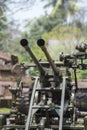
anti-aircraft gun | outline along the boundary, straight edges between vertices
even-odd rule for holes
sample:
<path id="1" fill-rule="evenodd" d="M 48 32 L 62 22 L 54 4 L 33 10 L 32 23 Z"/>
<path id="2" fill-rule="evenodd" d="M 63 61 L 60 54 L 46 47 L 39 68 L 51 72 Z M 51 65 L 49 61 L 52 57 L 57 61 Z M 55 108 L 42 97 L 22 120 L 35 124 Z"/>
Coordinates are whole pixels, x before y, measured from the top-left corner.
<path id="1" fill-rule="evenodd" d="M 38 61 L 32 52 L 28 45 L 28 41 L 26 39 L 22 39 L 21 42 L 21 44 L 25 49 L 31 57 L 35 63 L 38 68 L 39 72 L 40 72 L 40 76 L 38 76 L 35 78 L 35 82 L 33 88 L 29 110 L 26 125 L 25 130 L 34 130 L 38 129 L 39 130 L 52 129 L 56 129 L 60 130 L 64 129 L 73 128 L 73 124 L 70 128 L 70 125 L 68 125 L 73 123 L 73 107 L 71 101 L 71 95 L 72 87 L 70 74 L 68 69 L 66 68 L 65 67 L 65 72 L 62 72 L 60 68 L 64 67 L 63 66 L 63 64 L 55 63 L 52 59 L 47 50 L 45 46 L 45 42 L 43 39 L 39 39 L 37 42 L 38 46 L 41 48 L 45 55 L 48 61 L 49 68 L 45 67 L 43 67 L 45 63 L 41 64 Z"/>

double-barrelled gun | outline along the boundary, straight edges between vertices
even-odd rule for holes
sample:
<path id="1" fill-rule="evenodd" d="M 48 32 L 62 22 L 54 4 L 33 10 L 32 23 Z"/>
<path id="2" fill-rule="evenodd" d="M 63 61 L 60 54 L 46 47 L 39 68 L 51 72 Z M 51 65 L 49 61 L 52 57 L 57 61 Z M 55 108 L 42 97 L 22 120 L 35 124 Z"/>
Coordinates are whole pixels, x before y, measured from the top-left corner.
<path id="1" fill-rule="evenodd" d="M 50 84 L 49 79 L 50 77 L 46 70 L 44 69 L 38 61 L 37 58 L 36 58 L 31 50 L 28 45 L 28 41 L 26 39 L 22 39 L 20 42 L 21 44 L 25 49 L 31 57 L 36 65 L 37 65 L 38 69 L 40 73 L 40 81 L 44 83 L 49 84 L 48 87 Z M 54 80 L 54 81 L 56 84 L 60 83 L 61 79 L 62 79 L 60 73 L 60 72 L 54 63 L 46 48 L 45 45 L 45 41 L 43 39 L 39 39 L 37 42 L 38 46 L 40 46 L 46 57 L 50 64 L 50 65 L 52 68 L 54 75 L 53 74 Z"/>
<path id="2" fill-rule="evenodd" d="M 42 84 L 42 88 L 43 86 L 48 87 L 46 86 L 50 87 L 49 77 L 47 72 L 45 70 L 41 65 L 33 53 L 28 45 L 28 41 L 26 39 L 22 39 L 20 42 L 20 43 L 25 49 L 31 57 L 36 65 L 39 71 L 40 75 L 40 81 Z"/>

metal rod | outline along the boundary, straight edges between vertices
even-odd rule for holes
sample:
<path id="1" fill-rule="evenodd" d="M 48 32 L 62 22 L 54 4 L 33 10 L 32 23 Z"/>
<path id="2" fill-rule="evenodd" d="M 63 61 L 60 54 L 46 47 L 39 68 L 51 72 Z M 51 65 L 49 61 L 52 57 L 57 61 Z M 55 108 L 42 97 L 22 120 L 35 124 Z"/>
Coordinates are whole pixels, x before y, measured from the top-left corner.
<path id="1" fill-rule="evenodd" d="M 30 105 L 28 113 L 27 122 L 26 123 L 25 130 L 29 130 L 30 128 L 31 122 L 32 110 L 33 103 L 35 94 L 35 92 L 37 85 L 38 81 L 38 77 L 36 77 L 35 83 L 33 89 L 32 95 L 31 98 Z"/>
<path id="2" fill-rule="evenodd" d="M 64 105 L 65 93 L 65 87 L 66 81 L 66 77 L 63 77 L 63 82 L 62 91 L 61 100 L 61 104 L 60 115 L 59 126 L 59 130 L 62 130 L 63 121 L 63 117 Z"/>

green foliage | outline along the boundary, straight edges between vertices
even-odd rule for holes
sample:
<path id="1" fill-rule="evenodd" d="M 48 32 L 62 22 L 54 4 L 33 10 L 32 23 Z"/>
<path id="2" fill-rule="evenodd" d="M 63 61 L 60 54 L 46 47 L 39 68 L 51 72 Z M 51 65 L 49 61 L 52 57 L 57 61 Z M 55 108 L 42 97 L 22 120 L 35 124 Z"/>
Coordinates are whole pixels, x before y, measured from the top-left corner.
<path id="1" fill-rule="evenodd" d="M 51 38 L 52 40 L 52 38 L 55 39 L 70 39 L 74 37 L 78 37 L 81 33 L 81 32 L 80 28 L 76 27 L 63 25 L 64 26 L 56 26 L 56 27 L 52 29 L 53 30 L 48 33 L 44 33 L 43 36 L 43 38 L 47 40 L 46 41 Z"/>
<path id="2" fill-rule="evenodd" d="M 10 1 L 8 0 L 1 0 L 0 3 L 0 50 L 5 50 L 2 48 L 6 47 L 2 44 L 3 39 L 7 38 L 6 37 L 5 32 L 6 29 L 7 31 L 8 25 L 6 24 L 7 20 L 6 15 L 5 17 L 4 13 L 7 7 L 6 4 L 6 2 Z"/>
<path id="3" fill-rule="evenodd" d="M 3 29 L 7 29 L 7 27 L 4 23 L 7 21 L 5 17 L 2 17 L 0 20 L 0 31 Z"/>
<path id="4" fill-rule="evenodd" d="M 39 72 L 37 66 L 36 68 L 34 67 L 30 68 L 29 71 L 30 75 L 37 76 L 39 76 Z"/>
<path id="5" fill-rule="evenodd" d="M 10 109 L 8 108 L 0 108 L 0 114 L 4 114 L 2 113 L 6 114 L 9 114 L 10 113 Z"/>
<path id="6" fill-rule="evenodd" d="M 50 32 L 54 27 L 60 23 L 61 23 L 61 20 L 56 18 L 58 17 L 55 15 L 53 16 L 42 16 L 38 18 L 38 19 L 33 22 L 33 24 L 28 25 L 25 27 L 30 28 L 29 35 L 29 39 L 33 38 L 31 39 L 37 39 L 41 38 L 42 35 L 46 32 Z"/>
<path id="7" fill-rule="evenodd" d="M 54 0 L 56 1 L 50 0 L 51 1 L 46 1 L 48 2 L 48 6 L 45 7 L 49 7 L 49 5 L 52 5 L 54 7 L 54 11 L 57 6 L 57 10 L 53 13 L 49 15 L 42 16 L 32 22 L 32 23 L 31 25 L 29 21 L 29 25 L 28 23 L 26 27 L 29 28 L 29 32 L 26 32 L 25 34 L 29 40 L 30 44 L 30 46 L 34 46 L 35 42 L 40 38 L 50 39 L 50 37 L 53 38 L 59 38 L 59 39 L 63 37 L 64 38 L 69 38 L 73 37 L 71 36 L 72 34 L 77 37 L 79 32 L 80 32 L 80 28 L 76 28 L 72 26 L 70 27 L 70 26 L 68 27 L 66 22 L 67 18 L 67 16 L 69 12 L 72 12 L 73 15 L 75 11 L 76 13 L 78 9 L 75 3 L 75 1 L 69 0 L 71 1 L 66 1 L 58 0 L 60 1 Z M 66 8 L 68 9 L 68 12 L 67 12 Z M 69 32 L 72 30 L 73 30 L 73 32 Z M 69 29 L 70 28 L 71 28 L 71 30 Z M 66 7 L 64 6 L 66 5 Z M 62 29 L 62 33 L 61 31 Z"/>
<path id="8" fill-rule="evenodd" d="M 78 79 L 87 79 L 87 70 L 79 70 L 79 72 L 77 74 Z"/>
<path id="9" fill-rule="evenodd" d="M 78 71 L 77 75 L 78 79 L 87 79 L 87 70 L 85 69 L 83 70 L 78 70 Z M 86 59 L 82 62 L 85 64 L 87 64 L 87 60 Z"/>

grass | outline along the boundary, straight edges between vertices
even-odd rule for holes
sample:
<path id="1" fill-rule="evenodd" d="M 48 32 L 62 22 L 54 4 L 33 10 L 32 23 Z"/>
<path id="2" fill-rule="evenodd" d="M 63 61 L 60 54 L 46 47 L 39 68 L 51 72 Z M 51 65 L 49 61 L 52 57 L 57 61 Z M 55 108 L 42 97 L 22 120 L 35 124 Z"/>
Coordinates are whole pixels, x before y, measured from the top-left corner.
<path id="1" fill-rule="evenodd" d="M 6 114 L 10 113 L 10 109 L 8 108 L 0 108 L 0 114 Z"/>

